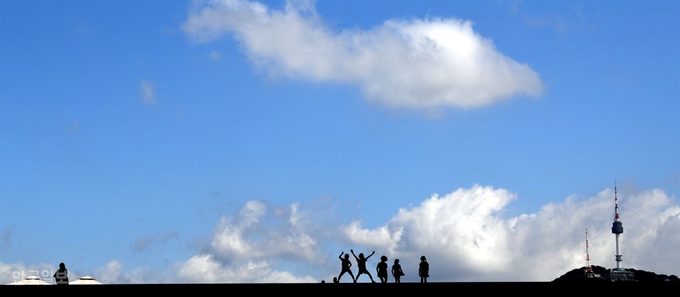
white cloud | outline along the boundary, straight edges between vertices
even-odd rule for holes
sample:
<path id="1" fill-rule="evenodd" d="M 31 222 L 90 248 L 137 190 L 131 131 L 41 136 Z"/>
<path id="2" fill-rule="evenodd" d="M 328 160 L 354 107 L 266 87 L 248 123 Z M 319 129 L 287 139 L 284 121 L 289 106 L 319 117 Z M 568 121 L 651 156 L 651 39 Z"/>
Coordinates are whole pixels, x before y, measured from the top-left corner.
<path id="1" fill-rule="evenodd" d="M 427 256 L 431 263 L 431 275 L 439 281 L 480 281 L 551 280 L 574 268 L 581 267 L 585 264 L 584 230 L 588 226 L 590 235 L 590 253 L 593 265 L 614 267 L 615 242 L 610 230 L 613 218 L 613 190 L 606 190 L 589 199 L 581 200 L 576 197 L 568 197 L 564 202 L 548 204 L 536 213 L 505 219 L 501 212 L 516 196 L 505 190 L 475 186 L 469 189 L 460 189 L 441 197 L 435 195 L 418 206 L 410 209 L 402 209 L 384 226 L 371 230 L 357 228 L 357 221 L 343 227 L 350 243 L 365 245 L 369 234 L 375 238 L 374 242 L 381 246 L 382 250 L 391 252 L 391 258 L 401 257 L 402 267 L 417 267 L 417 259 L 421 253 Z M 667 274 L 678 274 L 676 263 L 680 263 L 680 256 L 676 251 L 680 243 L 680 207 L 675 200 L 658 189 L 629 195 L 619 193 L 621 214 L 625 232 L 621 239 L 624 266 Z"/>
<path id="2" fill-rule="evenodd" d="M 608 189 L 591 198 L 567 197 L 564 201 L 548 204 L 535 213 L 506 218 L 503 212 L 518 196 L 506 190 L 476 185 L 467 189 L 458 189 L 444 196 L 433 195 L 415 207 L 401 209 L 383 226 L 369 229 L 363 228 L 360 219 L 338 228 L 326 227 L 316 230 L 308 212 L 303 213 L 299 204 L 293 204 L 287 207 L 273 207 L 257 201 L 249 201 L 235 217 L 222 219 L 215 231 L 210 251 L 194 257 L 182 265 L 181 280 L 198 281 L 202 270 L 207 276 L 203 281 L 209 282 L 218 279 L 240 282 L 256 282 L 281 277 L 277 280 L 311 279 L 330 278 L 339 272 L 339 264 L 335 260 L 340 249 L 329 241 L 354 248 L 357 253 L 375 250 L 377 255 L 387 255 L 391 262 L 399 257 L 406 272 L 405 281 L 415 281 L 418 259 L 422 255 L 426 255 L 431 263 L 432 280 L 447 281 L 484 281 L 551 280 L 570 270 L 585 265 L 584 228 L 590 229 L 590 254 L 594 265 L 613 267 L 614 239 L 610 229 L 613 217 L 613 191 Z M 674 254 L 680 239 L 671 235 L 680 233 L 680 207 L 675 200 L 659 190 L 619 193 L 621 214 L 626 231 L 622 237 L 624 266 L 670 274 L 679 274 L 673 263 L 680 261 L 680 255 Z M 296 263 L 291 267 L 304 267 L 302 276 L 276 265 L 283 260 Z M 239 273 L 258 276 L 254 278 L 238 277 Z M 258 275 L 255 271 L 264 271 L 264 276 Z M 311 277 L 309 271 L 317 271 Z"/>
<path id="3" fill-rule="evenodd" d="M 53 275 L 57 268 L 57 265 L 44 263 L 27 265 L 23 263 L 4 263 L 0 260 L 0 285 L 8 284 L 22 280 L 29 276 L 39 276 L 44 282 L 53 283 Z M 79 276 L 70 271 L 68 275 L 69 279 L 77 279 Z"/>
<path id="4" fill-rule="evenodd" d="M 196 255 L 180 265 L 177 275 L 182 282 L 228 282 L 247 283 L 318 282 L 317 277 L 306 275 L 299 276 L 289 271 L 276 269 L 277 263 L 286 261 L 300 263 L 304 266 L 321 265 L 318 242 L 322 235 L 314 232 L 319 229 L 312 226 L 301 209 L 300 204 L 294 203 L 287 207 L 271 206 L 256 200 L 250 200 L 235 217 L 222 217 L 215 230 L 207 253 Z"/>
<path id="5" fill-rule="evenodd" d="M 135 252 L 142 252 L 147 251 L 151 249 L 159 249 L 169 241 L 170 239 L 177 238 L 177 233 L 175 230 L 170 232 L 162 233 L 155 233 L 150 235 L 139 237 L 135 242 L 132 247 Z"/>
<path id="6" fill-rule="evenodd" d="M 148 105 L 152 105 L 152 106 L 157 104 L 157 100 L 155 94 L 155 85 L 153 81 L 144 80 L 140 82 L 140 88 L 142 97 L 142 101 L 143 103 Z"/>
<path id="7" fill-rule="evenodd" d="M 94 277 L 99 281 L 105 284 L 128 283 L 134 283 L 134 280 L 130 280 L 128 279 L 122 278 L 122 270 L 123 264 L 118 261 L 109 261 L 103 268 L 97 269 Z"/>
<path id="8" fill-rule="evenodd" d="M 316 279 L 308 276 L 304 277 L 299 277 L 287 271 L 277 271 L 273 269 L 271 263 L 265 260 L 257 261 L 248 261 L 241 265 L 236 266 L 232 265 L 228 266 L 217 260 L 211 255 L 196 255 L 185 262 L 179 270 L 178 276 L 187 282 L 196 283 L 298 283 L 305 283 L 316 282 Z"/>
<path id="9" fill-rule="evenodd" d="M 387 106 L 429 109 L 444 106 L 451 106 L 467 108 L 489 105 L 516 95 L 539 96 L 542 92 L 542 83 L 538 74 L 527 65 L 516 62 L 498 51 L 490 40 L 481 36 L 472 29 L 472 22 L 453 19 L 389 20 L 370 30 L 346 30 L 335 32 L 324 24 L 309 1 L 288 1 L 285 10 L 271 10 L 261 3 L 239 0 L 207 1 L 192 10 L 182 28 L 191 37 L 200 42 L 207 42 L 230 32 L 242 43 L 247 54 L 252 61 L 272 74 L 318 81 L 347 83 L 358 86 L 368 100 Z"/>
<path id="10" fill-rule="evenodd" d="M 389 253 L 394 253 L 397 247 L 397 243 L 400 241 L 403 228 L 399 228 L 393 231 L 386 227 L 380 227 L 373 230 L 361 229 L 361 221 L 353 221 L 348 225 L 341 228 L 342 233 L 349 238 L 351 238 L 353 243 L 355 243 L 364 247 L 386 251 Z"/>
<path id="11" fill-rule="evenodd" d="M 183 282 L 178 276 L 178 263 L 171 265 L 164 270 L 154 270 L 147 267 L 137 267 L 127 271 L 123 271 L 124 266 L 122 262 L 116 260 L 112 260 L 103 267 L 95 270 L 90 275 L 99 281 L 105 284 L 138 284 L 161 283 L 172 283 Z"/>
<path id="12" fill-rule="evenodd" d="M 210 59 L 214 60 L 215 61 L 219 60 L 221 56 L 219 53 L 219 52 L 212 50 L 209 54 Z"/>
<path id="13" fill-rule="evenodd" d="M 261 202 L 253 200 L 247 202 L 237 217 L 233 218 L 222 217 L 212 237 L 210 248 L 219 259 L 227 263 L 244 259 L 262 259 L 279 258 L 314 262 L 318 255 L 317 236 L 309 233 L 315 229 L 309 227 L 303 216 L 299 212 L 299 204 L 293 204 L 286 208 L 269 207 Z M 260 222 L 265 216 L 269 222 L 265 224 Z"/>
<path id="14" fill-rule="evenodd" d="M 324 221 L 329 215 L 324 206 L 316 209 L 297 203 L 281 207 L 252 200 L 233 216 L 223 217 L 216 226 L 211 240 L 204 250 L 184 261 L 176 262 L 162 271 L 139 267 L 124 271 L 122 262 L 112 261 L 88 274 L 105 283 L 163 283 L 228 282 L 244 283 L 261 282 L 317 282 L 321 279 L 329 280 L 340 272 L 339 252 L 347 247 L 366 254 L 375 249 L 376 257 L 369 260 L 368 266 L 377 264 L 379 256 L 384 254 L 392 261 L 398 257 L 406 274 L 402 281 L 416 281 L 418 258 L 423 254 L 429 259 L 431 281 L 548 281 L 585 264 L 585 227 L 589 229 L 591 264 L 614 268 L 615 241 L 611 231 L 613 216 L 613 189 L 607 189 L 588 199 L 570 195 L 564 201 L 547 204 L 535 213 L 506 218 L 504 211 L 518 196 L 504 189 L 475 185 L 469 188 L 461 188 L 444 195 L 433 195 L 416 206 L 401 209 L 383 226 L 365 229 L 359 219 L 337 227 Z M 678 201 L 661 190 L 636 191 L 624 188 L 618 192 L 620 212 L 625 231 L 621 238 L 623 266 L 666 274 L 678 274 L 680 236 L 680 207 Z M 0 283 L 12 283 L 12 272 L 33 269 L 55 269 L 56 265 L 46 264 L 28 266 L 21 264 L 7 264 L 0 262 Z M 70 269 L 69 277 L 78 278 Z"/>
<path id="15" fill-rule="evenodd" d="M 435 266 L 445 264 L 451 267 L 473 267 L 481 273 L 488 273 L 505 270 L 511 258 L 508 251 L 496 248 L 500 246 L 507 246 L 507 235 L 504 231 L 506 223 L 500 217 L 499 212 L 516 196 L 504 190 L 478 186 L 468 189 L 459 189 L 443 197 L 436 195 L 422 202 L 420 206 L 410 209 L 401 209 L 386 226 L 377 228 L 379 230 L 357 230 L 355 222 L 343 228 L 351 242 L 362 244 L 367 238 L 362 233 L 380 232 L 384 236 L 372 236 L 379 239 L 386 244 L 375 249 L 393 255 L 389 258 L 401 257 L 402 267 L 417 266 L 417 261 L 420 255 L 426 255 L 432 262 L 435 258 L 438 264 L 432 264 L 433 272 L 441 268 Z M 393 240 L 386 242 L 385 237 Z"/>

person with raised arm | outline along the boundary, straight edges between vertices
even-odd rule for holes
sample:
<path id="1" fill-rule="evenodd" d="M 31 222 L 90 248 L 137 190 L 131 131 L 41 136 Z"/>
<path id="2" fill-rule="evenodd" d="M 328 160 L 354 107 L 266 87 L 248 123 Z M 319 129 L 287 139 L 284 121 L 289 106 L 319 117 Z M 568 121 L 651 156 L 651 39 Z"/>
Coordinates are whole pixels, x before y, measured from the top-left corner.
<path id="1" fill-rule="evenodd" d="M 357 282 L 351 270 L 352 265 L 349 259 L 349 254 L 345 254 L 343 250 L 340 255 L 339 258 L 341 261 L 342 268 L 341 272 L 337 278 L 337 283 L 339 283 L 341 278 L 346 272 L 349 273 L 352 278 L 353 282 Z M 343 255 L 344 253 L 344 257 L 343 259 Z"/>
<path id="2" fill-rule="evenodd" d="M 364 257 L 364 253 L 360 253 L 359 257 L 357 257 L 353 251 L 354 250 L 350 250 L 352 254 L 355 258 L 356 259 L 359 271 L 355 279 L 355 284 L 358 279 L 358 277 L 362 274 L 367 274 L 371 280 L 372 283 L 375 283 L 370 273 L 366 268 L 366 263 L 369 258 L 373 255 L 374 255 L 375 251 L 372 252 L 368 257 Z"/>

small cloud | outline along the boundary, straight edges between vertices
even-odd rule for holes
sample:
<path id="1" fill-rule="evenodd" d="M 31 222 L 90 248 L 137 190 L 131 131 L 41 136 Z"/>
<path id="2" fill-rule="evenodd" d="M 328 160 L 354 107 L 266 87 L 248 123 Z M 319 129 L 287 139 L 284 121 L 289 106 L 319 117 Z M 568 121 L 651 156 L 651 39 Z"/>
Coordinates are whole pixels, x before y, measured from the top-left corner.
<path id="1" fill-rule="evenodd" d="M 103 267 L 94 270 L 90 275 L 99 281 L 105 284 L 147 284 L 170 283 L 177 283 L 179 280 L 176 275 L 177 273 L 176 269 L 173 265 L 163 270 L 153 270 L 147 267 L 138 267 L 125 271 L 123 270 L 124 264 L 117 260 L 111 260 Z"/>
<path id="2" fill-rule="evenodd" d="M 76 120 L 74 120 L 67 126 L 66 131 L 67 133 L 72 135 L 77 133 L 80 129 L 80 122 Z"/>
<path id="3" fill-rule="evenodd" d="M 140 82 L 140 86 L 142 98 L 142 101 L 144 104 L 153 106 L 157 104 L 157 99 L 155 95 L 155 85 L 153 81 L 145 80 L 144 80 Z"/>
<path id="4" fill-rule="evenodd" d="M 221 56 L 220 56 L 219 52 L 218 52 L 214 50 L 209 53 L 210 60 L 211 59 L 215 61 L 219 60 Z"/>
<path id="5" fill-rule="evenodd" d="M 5 229 L 3 233 L 0 238 L 2 238 L 2 240 L 0 241 L 2 244 L 2 246 L 4 246 L 8 248 L 12 247 L 12 231 L 13 227 L 8 227 L 10 228 Z"/>
<path id="6" fill-rule="evenodd" d="M 102 268 L 95 270 L 96 279 L 101 282 L 105 284 L 109 284 L 122 283 L 121 278 L 123 263 L 114 260 L 109 262 Z"/>
<path id="7" fill-rule="evenodd" d="M 161 34 L 170 36 L 174 34 L 176 30 L 175 29 L 173 26 L 165 26 L 161 28 Z"/>
<path id="8" fill-rule="evenodd" d="M 556 14 L 540 16 L 533 15 L 525 12 L 523 14 L 525 21 L 529 26 L 549 28 L 553 29 L 560 34 L 566 34 L 575 31 L 596 29 L 597 25 L 591 22 L 587 15 L 580 6 L 570 6 L 568 9 Z M 514 15 L 520 12 L 520 2 L 514 2 L 511 10 Z"/>
<path id="9" fill-rule="evenodd" d="M 177 237 L 177 232 L 173 231 L 173 232 L 162 233 L 158 233 L 146 236 L 141 237 L 136 240 L 132 248 L 137 252 L 141 252 L 146 251 L 154 247 L 159 247 L 165 244 L 169 240 Z"/>
<path id="10" fill-rule="evenodd" d="M 91 26 L 86 22 L 83 20 L 79 20 L 74 31 L 78 34 L 87 34 L 93 32 L 93 30 Z"/>

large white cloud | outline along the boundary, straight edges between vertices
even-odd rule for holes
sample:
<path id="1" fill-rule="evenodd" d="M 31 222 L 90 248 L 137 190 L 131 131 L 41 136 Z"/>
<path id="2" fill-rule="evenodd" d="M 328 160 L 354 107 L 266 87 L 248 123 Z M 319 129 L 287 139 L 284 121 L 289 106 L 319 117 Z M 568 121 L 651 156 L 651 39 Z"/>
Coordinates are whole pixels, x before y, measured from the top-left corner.
<path id="1" fill-rule="evenodd" d="M 220 259 L 226 263 L 243 259 L 264 259 L 279 258 L 289 260 L 314 262 L 319 253 L 318 246 L 318 237 L 310 233 L 315 229 L 300 216 L 298 204 L 293 204 L 285 208 L 269 206 L 259 201 L 248 201 L 237 217 L 231 218 L 223 217 L 218 224 L 211 240 L 210 251 Z M 268 223 L 261 222 L 266 218 Z"/>
<path id="2" fill-rule="evenodd" d="M 210 254 L 198 255 L 191 258 L 183 264 L 178 273 L 178 277 L 185 282 L 196 283 L 299 283 L 306 283 L 317 282 L 316 279 L 310 276 L 297 276 L 290 272 L 286 271 L 279 271 L 272 268 L 272 264 L 268 261 L 263 260 L 259 261 L 249 261 L 240 265 L 227 265 L 217 260 Z"/>
<path id="3" fill-rule="evenodd" d="M 311 222 L 297 202 L 285 207 L 269 205 L 257 200 L 252 200 L 247 202 L 237 215 L 230 217 L 222 217 L 214 231 L 210 245 L 206 252 L 195 256 L 180 265 L 177 275 L 180 282 L 232 282 L 243 283 L 318 282 L 318 276 L 311 276 L 302 272 L 294 273 L 278 267 L 280 263 L 285 262 L 310 267 L 323 265 L 324 257 L 318 242 L 324 238 L 318 224 Z M 316 269 L 310 268 L 301 271 L 312 271 Z"/>
<path id="4" fill-rule="evenodd" d="M 551 280 L 570 270 L 585 265 L 585 227 L 589 228 L 590 238 L 590 253 L 592 264 L 610 267 L 614 266 L 615 242 L 610 230 L 613 218 L 614 192 L 608 189 L 589 199 L 569 197 L 563 202 L 548 204 L 536 213 L 505 219 L 501 210 L 516 196 L 505 190 L 488 187 L 475 186 L 469 189 L 460 189 L 442 197 L 435 195 L 418 206 L 408 209 L 402 209 L 384 226 L 370 230 L 362 229 L 357 221 L 342 227 L 348 240 L 357 244 L 366 244 L 366 234 L 373 234 L 374 248 L 389 253 L 394 257 L 401 257 L 402 267 L 412 267 L 411 276 L 417 271 L 417 259 L 421 253 L 436 262 L 431 265 L 432 276 L 441 281 L 478 281 Z M 676 263 L 680 263 L 680 255 L 676 252 L 680 238 L 680 207 L 675 200 L 658 189 L 626 195 L 618 195 L 621 200 L 620 211 L 625 231 L 621 238 L 624 266 L 668 274 L 678 274 Z"/>
<path id="5" fill-rule="evenodd" d="M 323 23 L 310 1 L 288 1 L 284 10 L 273 10 L 258 2 L 239 0 L 200 1 L 189 13 L 182 29 L 192 38 L 200 42 L 207 42 L 230 32 L 241 42 L 246 53 L 253 62 L 273 74 L 319 81 L 347 83 L 358 86 L 368 100 L 393 107 L 430 108 L 444 106 L 453 106 L 466 108 L 484 106 L 517 95 L 538 96 L 542 91 L 542 83 L 538 74 L 527 65 L 515 61 L 499 52 L 491 41 L 481 36 L 472 29 L 472 22 L 454 19 L 389 20 L 370 30 L 347 29 L 336 32 Z"/>
<path id="6" fill-rule="evenodd" d="M 321 279 L 329 280 L 340 272 L 339 252 L 349 247 L 366 254 L 375 249 L 376 257 L 369 260 L 368 266 L 376 265 L 382 253 L 392 260 L 399 258 L 406 275 L 402 281 L 416 281 L 418 260 L 421 255 L 427 256 L 431 264 L 432 281 L 511 281 L 524 280 L 537 281 L 550 280 L 585 264 L 585 228 L 589 228 L 591 264 L 614 268 L 615 241 L 611 231 L 613 216 L 614 190 L 606 189 L 590 198 L 571 196 L 562 201 L 544 205 L 538 212 L 509 217 L 504 212 L 509 204 L 520 197 L 508 190 L 476 185 L 469 188 L 461 188 L 444 195 L 433 195 L 416 206 L 401 209 L 384 225 L 373 228 L 364 228 L 360 219 L 339 226 L 324 220 L 331 216 L 326 205 L 304 205 L 296 203 L 281 207 L 250 200 L 236 215 L 222 217 L 205 249 L 184 261 L 177 262 L 160 271 L 138 266 L 124 272 L 122 262 L 112 261 L 88 274 L 105 283 L 164 283 L 231 282 L 244 283 L 267 282 L 317 282 Z M 639 191 L 624 187 L 618 193 L 621 217 L 624 227 L 621 243 L 624 267 L 678 275 L 680 236 L 680 206 L 677 200 L 658 189 Z M 10 283 L 14 271 L 54 269 L 55 264 L 25 265 L 21 263 L 9 264 L 0 262 L 0 283 Z M 72 271 L 70 277 L 78 278 Z"/>
<path id="7" fill-rule="evenodd" d="M 614 191 L 608 188 L 590 198 L 568 197 L 563 201 L 547 204 L 535 213 L 509 217 L 503 211 L 519 196 L 504 189 L 475 185 L 470 188 L 461 188 L 442 196 L 435 194 L 415 207 L 401 209 L 385 225 L 374 228 L 363 228 L 360 219 L 338 227 L 315 223 L 311 213 L 322 211 L 318 209 L 302 211 L 299 203 L 285 207 L 277 207 L 250 200 L 236 216 L 223 218 L 215 230 L 208 253 L 195 256 L 182 265 L 179 276 L 182 280 L 200 281 L 228 280 L 242 282 L 261 282 L 266 280 L 315 282 L 319 279 L 330 279 L 339 272 L 339 261 L 335 261 L 340 250 L 347 246 L 353 247 L 357 253 L 375 250 L 378 257 L 383 254 L 393 260 L 399 257 L 407 275 L 403 280 L 410 281 L 416 280 L 418 258 L 425 254 L 430 260 L 433 280 L 446 281 L 488 281 L 551 280 L 570 270 L 585 265 L 585 227 L 590 229 L 590 253 L 593 265 L 614 267 L 615 242 L 611 230 L 613 215 Z M 678 245 L 680 228 L 680 204 L 660 190 L 636 191 L 628 189 L 619 194 L 620 210 L 625 230 L 621 240 L 625 266 L 668 274 L 679 274 L 673 263 L 680 261 L 680 255 L 674 252 Z M 203 271 L 209 276 L 204 280 L 189 276 L 201 275 L 195 271 Z M 283 268 L 276 264 L 284 261 L 293 261 L 294 265 Z M 240 274 L 258 276 L 252 278 Z"/>

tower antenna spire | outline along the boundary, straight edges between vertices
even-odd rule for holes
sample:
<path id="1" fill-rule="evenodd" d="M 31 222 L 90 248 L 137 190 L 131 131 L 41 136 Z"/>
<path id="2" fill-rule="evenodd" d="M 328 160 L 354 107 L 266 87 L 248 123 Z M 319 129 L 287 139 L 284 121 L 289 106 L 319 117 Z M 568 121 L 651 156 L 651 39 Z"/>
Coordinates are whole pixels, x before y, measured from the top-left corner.
<path id="1" fill-rule="evenodd" d="M 586 226 L 586 256 L 585 261 L 586 259 L 586 265 L 584 271 L 585 275 L 589 278 L 593 278 L 594 277 L 594 273 L 591 266 L 590 262 L 589 251 L 588 233 L 588 229 Z"/>
<path id="2" fill-rule="evenodd" d="M 615 184 L 615 221 L 619 221 L 620 217 L 619 219 L 618 207 L 618 203 L 617 192 L 616 181 Z"/>

